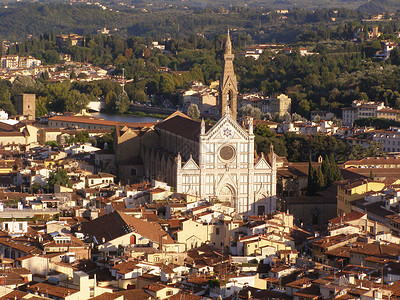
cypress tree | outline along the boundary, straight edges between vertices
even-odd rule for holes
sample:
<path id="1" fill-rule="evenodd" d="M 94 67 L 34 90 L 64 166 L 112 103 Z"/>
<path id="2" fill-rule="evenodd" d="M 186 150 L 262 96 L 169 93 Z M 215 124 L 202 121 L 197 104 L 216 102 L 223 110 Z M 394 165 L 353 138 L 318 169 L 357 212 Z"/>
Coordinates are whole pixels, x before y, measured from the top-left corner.
<path id="1" fill-rule="evenodd" d="M 324 176 L 324 186 L 329 186 L 332 182 L 332 167 L 328 156 L 326 154 L 325 157 L 323 160 L 321 168 L 322 168 L 322 172 Z"/>
<path id="2" fill-rule="evenodd" d="M 371 168 L 369 178 L 372 179 L 374 179 L 374 176 L 373 171 Z"/>
<path id="3" fill-rule="evenodd" d="M 308 183 L 307 188 L 309 196 L 310 195 L 314 195 L 316 191 L 316 171 L 311 162 L 311 156 L 309 162 L 308 179 Z"/>
<path id="4" fill-rule="evenodd" d="M 330 156 L 330 161 L 332 173 L 332 182 L 341 180 L 342 178 L 339 166 L 337 164 L 335 161 L 333 153 Z"/>
<path id="5" fill-rule="evenodd" d="M 322 172 L 321 166 L 320 168 L 319 166 L 316 172 L 316 188 L 319 190 L 323 189 L 325 185 L 324 174 Z"/>

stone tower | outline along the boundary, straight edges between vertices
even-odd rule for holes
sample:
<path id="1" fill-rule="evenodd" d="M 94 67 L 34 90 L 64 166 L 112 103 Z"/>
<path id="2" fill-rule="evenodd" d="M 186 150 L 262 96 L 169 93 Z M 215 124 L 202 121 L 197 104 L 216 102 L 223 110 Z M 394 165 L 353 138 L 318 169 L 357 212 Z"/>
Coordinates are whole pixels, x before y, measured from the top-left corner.
<path id="1" fill-rule="evenodd" d="M 21 94 L 17 96 L 16 106 L 17 110 L 17 114 L 20 115 L 27 116 L 29 121 L 30 120 L 35 120 L 35 101 L 36 99 L 35 94 Z"/>
<path id="2" fill-rule="evenodd" d="M 224 67 L 222 75 L 220 78 L 219 91 L 219 96 L 218 103 L 219 109 L 221 116 L 224 115 L 228 107 L 231 115 L 236 121 L 237 117 L 237 96 L 238 92 L 237 87 L 237 81 L 233 65 L 234 54 L 232 54 L 232 47 L 229 30 L 228 29 L 227 42 L 226 40 L 224 59 Z"/>

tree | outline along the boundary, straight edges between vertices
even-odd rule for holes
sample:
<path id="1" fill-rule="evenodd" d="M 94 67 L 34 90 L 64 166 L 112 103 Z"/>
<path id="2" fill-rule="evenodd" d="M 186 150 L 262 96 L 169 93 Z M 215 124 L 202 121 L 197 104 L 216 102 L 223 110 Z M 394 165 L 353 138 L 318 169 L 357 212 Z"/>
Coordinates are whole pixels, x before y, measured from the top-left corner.
<path id="1" fill-rule="evenodd" d="M 274 135 L 274 134 L 268 126 L 268 125 L 260 123 L 255 127 L 254 134 L 257 135 L 264 137 L 273 137 Z"/>
<path id="2" fill-rule="evenodd" d="M 46 107 L 47 102 L 47 98 L 39 96 L 40 97 L 36 98 L 36 104 L 35 111 L 36 117 L 39 117 L 47 114 L 48 112 L 48 111 Z"/>
<path id="3" fill-rule="evenodd" d="M 114 138 L 113 140 L 113 135 L 109 133 L 106 133 L 97 139 L 97 147 L 99 147 L 103 149 L 113 149 L 113 144 Z"/>
<path id="4" fill-rule="evenodd" d="M 332 174 L 332 170 L 329 158 L 326 154 L 325 157 L 322 162 L 322 167 L 321 165 L 322 172 L 324 176 L 324 184 L 325 186 L 329 186 L 332 182 L 333 181 Z"/>
<path id="5" fill-rule="evenodd" d="M 143 56 L 145 59 L 149 58 L 151 54 L 149 49 L 146 47 L 143 51 Z"/>
<path id="6" fill-rule="evenodd" d="M 117 98 L 116 93 L 113 91 L 108 91 L 106 94 L 105 99 L 105 103 L 106 111 L 110 112 L 114 112 L 115 110 Z"/>
<path id="7" fill-rule="evenodd" d="M 53 193 L 54 191 L 54 185 L 58 185 L 68 187 L 72 187 L 69 177 L 66 170 L 64 169 L 59 169 L 55 172 L 51 172 L 47 183 L 45 187 L 45 188 L 48 192 Z"/>
<path id="8" fill-rule="evenodd" d="M 116 103 L 115 101 L 116 107 L 116 109 L 118 113 L 122 114 L 128 111 L 130 104 L 130 100 L 126 92 L 124 90 L 118 97 Z"/>
<path id="9" fill-rule="evenodd" d="M 316 191 L 316 178 L 317 176 L 315 168 L 312 166 L 311 157 L 310 158 L 309 162 L 308 175 L 308 180 L 307 187 L 308 193 L 310 196 L 315 195 Z"/>
<path id="10" fill-rule="evenodd" d="M 400 47 L 397 47 L 391 51 L 390 54 L 390 59 L 392 64 L 396 65 L 400 65 Z"/>
<path id="11" fill-rule="evenodd" d="M 167 95 L 172 94 L 175 90 L 175 85 L 174 80 L 173 80 L 171 75 L 169 74 L 162 74 L 160 78 L 159 87 L 159 91 L 163 94 Z"/>
<path id="12" fill-rule="evenodd" d="M 86 107 L 89 102 L 89 100 L 86 94 L 81 93 L 77 90 L 72 90 L 68 92 L 67 97 L 64 104 L 65 106 L 65 110 L 67 111 L 74 112 L 78 112 Z"/>
<path id="13" fill-rule="evenodd" d="M 322 190 L 325 186 L 325 182 L 324 175 L 322 172 L 321 166 L 320 168 L 319 166 L 316 172 L 316 186 L 318 190 Z"/>
<path id="14" fill-rule="evenodd" d="M 239 109 L 239 116 L 243 116 L 251 117 L 255 119 L 260 119 L 261 117 L 262 112 L 261 111 L 259 108 L 255 108 L 251 105 L 249 104 L 246 106 L 244 106 Z"/>
<path id="15" fill-rule="evenodd" d="M 372 181 L 374 178 L 374 174 L 372 169 L 371 168 L 369 177 Z"/>
<path id="16" fill-rule="evenodd" d="M 12 115 L 16 114 L 16 111 L 14 106 L 12 102 L 11 101 L 11 97 L 10 93 L 8 89 L 7 89 L 1 94 L 0 95 L 0 108 L 8 113 Z"/>
<path id="17" fill-rule="evenodd" d="M 340 169 L 335 160 L 333 153 L 331 153 L 329 158 L 330 160 L 332 176 L 331 178 L 332 182 L 338 181 L 343 179 L 342 178 L 342 177 Z"/>
<path id="18" fill-rule="evenodd" d="M 76 133 L 75 137 L 77 141 L 78 142 L 83 143 L 87 143 L 89 139 L 89 133 L 86 131 L 80 131 Z"/>
<path id="19" fill-rule="evenodd" d="M 192 103 L 188 108 L 187 113 L 187 115 L 191 118 L 195 120 L 199 120 L 200 116 L 200 111 L 197 105 L 197 104 Z"/>

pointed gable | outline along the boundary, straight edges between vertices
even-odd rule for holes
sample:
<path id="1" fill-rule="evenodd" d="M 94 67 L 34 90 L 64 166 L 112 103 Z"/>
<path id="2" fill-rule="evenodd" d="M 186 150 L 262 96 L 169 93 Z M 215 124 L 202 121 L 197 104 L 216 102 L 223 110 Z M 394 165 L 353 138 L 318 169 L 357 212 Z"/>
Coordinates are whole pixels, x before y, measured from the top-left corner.
<path id="1" fill-rule="evenodd" d="M 197 170 L 201 169 L 199 167 L 192 157 L 190 157 L 190 159 L 186 162 L 182 168 L 184 170 Z"/>
<path id="2" fill-rule="evenodd" d="M 232 118 L 230 114 L 226 114 L 207 132 L 206 133 L 206 137 L 208 137 L 208 139 L 219 138 L 223 138 L 222 134 L 225 134 L 221 131 L 225 128 L 228 128 L 232 130 L 232 136 L 228 138 L 242 138 L 247 140 L 248 138 L 248 134 L 246 130 L 242 127 Z"/>
<path id="3" fill-rule="evenodd" d="M 261 155 L 263 156 L 259 159 L 254 168 L 257 169 L 271 169 L 271 167 L 265 159 L 263 155 Z"/>

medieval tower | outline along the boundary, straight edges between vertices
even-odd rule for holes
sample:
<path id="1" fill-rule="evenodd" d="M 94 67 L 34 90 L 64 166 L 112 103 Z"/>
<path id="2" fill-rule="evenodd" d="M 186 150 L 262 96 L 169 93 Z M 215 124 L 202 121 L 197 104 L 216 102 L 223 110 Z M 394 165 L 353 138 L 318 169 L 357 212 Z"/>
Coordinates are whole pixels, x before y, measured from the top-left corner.
<path id="1" fill-rule="evenodd" d="M 20 115 L 25 116 L 30 120 L 35 120 L 35 107 L 36 107 L 35 103 L 36 99 L 36 95 L 34 94 L 21 94 L 17 96 L 16 101 L 16 106 L 17 114 Z"/>

